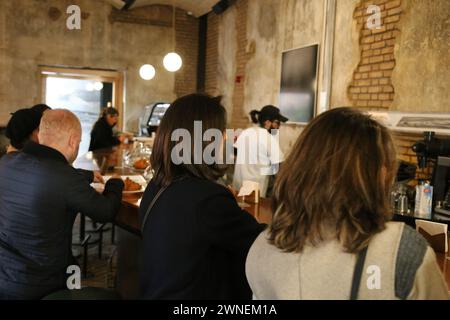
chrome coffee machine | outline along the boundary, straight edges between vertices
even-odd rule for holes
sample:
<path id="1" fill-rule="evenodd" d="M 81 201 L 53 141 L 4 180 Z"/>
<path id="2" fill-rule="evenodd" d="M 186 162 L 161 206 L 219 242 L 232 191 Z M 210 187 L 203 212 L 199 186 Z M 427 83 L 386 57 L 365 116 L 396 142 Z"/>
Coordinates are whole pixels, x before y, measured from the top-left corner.
<path id="1" fill-rule="evenodd" d="M 434 132 L 424 132 L 424 140 L 416 142 L 412 147 L 412 150 L 416 153 L 418 162 L 419 168 L 425 168 L 431 159 L 435 164 L 433 169 L 433 173 L 431 183 L 433 187 L 433 206 L 434 212 L 450 216 L 450 139 L 442 139 L 436 138 Z"/>
<path id="2" fill-rule="evenodd" d="M 435 132 L 424 132 L 424 140 L 416 142 L 412 147 L 412 150 L 416 153 L 418 162 L 419 168 L 424 168 L 427 166 L 428 160 L 432 159 L 436 160 L 440 156 L 450 156 L 450 139 L 440 139 L 435 137 Z"/>
<path id="3" fill-rule="evenodd" d="M 450 157 L 438 157 L 435 173 L 433 178 L 434 192 L 434 198 L 435 212 L 441 214 L 448 216 L 450 216 Z"/>
<path id="4" fill-rule="evenodd" d="M 158 103 L 153 103 L 144 107 L 139 123 L 139 136 L 151 136 L 152 133 L 156 131 L 162 119 L 170 105 L 169 103 L 161 102 L 156 102 Z"/>

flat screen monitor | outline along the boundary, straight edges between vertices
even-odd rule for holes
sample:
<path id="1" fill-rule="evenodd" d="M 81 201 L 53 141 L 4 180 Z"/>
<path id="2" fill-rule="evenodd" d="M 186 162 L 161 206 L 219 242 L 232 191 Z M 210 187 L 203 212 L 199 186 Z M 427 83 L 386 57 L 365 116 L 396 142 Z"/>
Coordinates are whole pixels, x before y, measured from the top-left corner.
<path id="1" fill-rule="evenodd" d="M 289 119 L 289 122 L 300 123 L 308 123 L 315 115 L 316 104 L 317 72 L 319 45 L 312 45 L 306 47 L 290 50 L 283 53 L 282 58 L 282 67 L 281 82 L 279 106 L 281 113 Z"/>

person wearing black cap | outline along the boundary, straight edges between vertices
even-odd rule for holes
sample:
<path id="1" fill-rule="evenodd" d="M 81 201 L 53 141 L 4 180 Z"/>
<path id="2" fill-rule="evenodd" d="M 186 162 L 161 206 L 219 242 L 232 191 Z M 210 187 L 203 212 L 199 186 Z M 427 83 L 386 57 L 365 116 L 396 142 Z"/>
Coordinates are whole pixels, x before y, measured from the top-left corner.
<path id="1" fill-rule="evenodd" d="M 115 137 L 113 132 L 113 128 L 117 123 L 119 114 L 117 109 L 112 107 L 108 107 L 103 109 L 101 116 L 94 125 L 94 126 L 91 132 L 91 139 L 89 149 L 89 151 L 94 151 L 100 149 L 110 148 L 119 145 L 123 140 L 123 136 Z"/>
<path id="2" fill-rule="evenodd" d="M 11 118 L 8 123 L 6 129 L 6 136 L 10 141 L 10 145 L 7 149 L 7 153 L 19 151 L 23 148 L 26 142 L 31 141 L 38 143 L 39 124 L 42 116 L 45 111 L 51 109 L 51 108 L 44 104 L 39 104 L 29 108 L 21 109 L 13 113 Z"/>
<path id="3" fill-rule="evenodd" d="M 236 141 L 235 146 L 237 153 L 235 161 L 235 168 L 233 180 L 233 187 L 238 190 L 241 188 L 244 181 L 251 181 L 259 183 L 259 190 L 262 197 L 266 197 L 268 189 L 270 177 L 275 175 L 278 171 L 279 165 L 285 158 L 279 146 L 278 139 L 278 132 L 281 122 L 286 122 L 289 120 L 281 114 L 279 109 L 272 105 L 267 105 L 259 111 L 255 110 L 249 112 L 253 123 L 260 125 L 257 127 L 252 127 L 247 129 L 242 132 Z"/>

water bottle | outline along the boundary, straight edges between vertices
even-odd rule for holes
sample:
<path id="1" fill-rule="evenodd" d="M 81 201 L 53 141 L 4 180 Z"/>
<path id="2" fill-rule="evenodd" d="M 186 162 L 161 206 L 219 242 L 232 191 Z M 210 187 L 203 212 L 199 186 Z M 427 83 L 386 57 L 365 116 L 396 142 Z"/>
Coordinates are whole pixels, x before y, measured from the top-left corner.
<path id="1" fill-rule="evenodd" d="M 399 210 L 400 214 L 407 214 L 408 212 L 409 203 L 408 202 L 408 198 L 406 194 L 402 193 L 399 197 L 398 204 L 399 202 Z"/>

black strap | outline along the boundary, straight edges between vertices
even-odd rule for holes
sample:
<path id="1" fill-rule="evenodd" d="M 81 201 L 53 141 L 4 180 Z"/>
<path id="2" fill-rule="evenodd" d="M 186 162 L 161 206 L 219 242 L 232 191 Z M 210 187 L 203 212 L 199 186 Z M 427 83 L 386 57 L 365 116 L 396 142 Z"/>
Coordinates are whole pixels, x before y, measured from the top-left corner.
<path id="1" fill-rule="evenodd" d="M 154 197 L 147 210 L 143 219 L 141 227 L 141 234 L 143 234 L 145 225 L 147 220 L 150 213 L 150 212 L 158 199 L 161 195 L 168 187 L 169 185 L 166 186 L 161 188 L 160 188 L 158 192 L 155 197 Z"/>
<path id="2" fill-rule="evenodd" d="M 351 292 L 350 296 L 350 300 L 357 300 L 362 274 L 368 247 L 363 248 L 358 254 L 357 260 L 354 271 L 352 282 Z"/>

